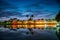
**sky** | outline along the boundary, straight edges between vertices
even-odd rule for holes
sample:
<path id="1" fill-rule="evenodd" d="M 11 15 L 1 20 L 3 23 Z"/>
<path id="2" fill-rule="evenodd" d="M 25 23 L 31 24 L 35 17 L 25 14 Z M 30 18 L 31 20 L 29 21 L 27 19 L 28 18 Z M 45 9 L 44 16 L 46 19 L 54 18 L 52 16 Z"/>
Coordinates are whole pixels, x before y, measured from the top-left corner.
<path id="1" fill-rule="evenodd" d="M 33 19 L 41 19 L 41 18 L 45 19 L 49 18 L 47 19 L 54 19 L 60 9 L 60 0 L 0 0 L 0 20 L 5 20 L 11 18 L 25 19 L 29 19 L 25 16 L 27 15 L 31 16 L 29 15 L 34 15 Z"/>

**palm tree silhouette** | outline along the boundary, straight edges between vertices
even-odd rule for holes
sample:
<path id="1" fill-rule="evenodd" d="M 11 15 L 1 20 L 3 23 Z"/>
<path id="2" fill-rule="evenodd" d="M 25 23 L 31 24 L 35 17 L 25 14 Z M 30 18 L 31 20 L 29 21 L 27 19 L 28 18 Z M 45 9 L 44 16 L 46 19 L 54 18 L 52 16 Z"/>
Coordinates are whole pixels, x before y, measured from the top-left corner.
<path id="1" fill-rule="evenodd" d="M 29 15 L 26 15 L 26 17 L 29 17 Z"/>

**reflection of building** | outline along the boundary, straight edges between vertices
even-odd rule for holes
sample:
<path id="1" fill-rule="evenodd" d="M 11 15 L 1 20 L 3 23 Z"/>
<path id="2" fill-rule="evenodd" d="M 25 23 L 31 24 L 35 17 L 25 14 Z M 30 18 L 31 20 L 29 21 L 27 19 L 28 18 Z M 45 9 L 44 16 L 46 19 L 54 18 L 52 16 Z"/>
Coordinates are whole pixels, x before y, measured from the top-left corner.
<path id="1" fill-rule="evenodd" d="M 56 27 L 57 23 L 57 21 L 55 20 L 49 20 L 51 19 L 47 20 L 49 19 L 45 20 L 40 19 L 36 20 L 31 20 L 33 19 L 25 20 L 21 20 L 15 19 L 11 19 L 8 21 L 4 22 L 4 24 L 6 27 L 13 28 L 35 28 L 33 27 L 40 28 L 50 27 L 53 28 L 51 27 Z"/>

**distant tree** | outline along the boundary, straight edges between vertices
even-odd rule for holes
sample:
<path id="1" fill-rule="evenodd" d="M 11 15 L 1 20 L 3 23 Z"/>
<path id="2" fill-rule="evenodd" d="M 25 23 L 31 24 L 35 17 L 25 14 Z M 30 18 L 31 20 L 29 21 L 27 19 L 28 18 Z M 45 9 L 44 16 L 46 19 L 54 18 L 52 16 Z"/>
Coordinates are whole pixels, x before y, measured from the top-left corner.
<path id="1" fill-rule="evenodd" d="M 43 18 L 40 20 L 45 20 Z"/>
<path id="2" fill-rule="evenodd" d="M 51 19 L 48 19 L 48 21 L 51 21 Z"/>
<path id="3" fill-rule="evenodd" d="M 56 19 L 51 19 L 54 21 Z"/>
<path id="4" fill-rule="evenodd" d="M 60 11 L 59 11 L 55 18 L 55 21 L 56 19 L 58 23 L 60 20 Z"/>

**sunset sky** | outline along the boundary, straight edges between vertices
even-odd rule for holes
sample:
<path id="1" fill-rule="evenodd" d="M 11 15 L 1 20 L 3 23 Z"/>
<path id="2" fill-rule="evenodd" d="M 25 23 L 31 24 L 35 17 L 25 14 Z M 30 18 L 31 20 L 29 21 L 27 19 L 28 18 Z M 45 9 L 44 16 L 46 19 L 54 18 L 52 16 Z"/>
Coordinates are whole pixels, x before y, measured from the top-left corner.
<path id="1" fill-rule="evenodd" d="M 37 19 L 44 18 L 42 19 L 51 18 L 55 18 L 56 15 L 60 9 L 60 0 L 0 0 L 0 20 L 2 20 L 12 18 L 16 18 L 23 19 L 27 19 L 26 16 L 26 15 L 30 15 L 28 16 L 33 15 L 34 15 L 34 18 L 32 19 Z"/>

